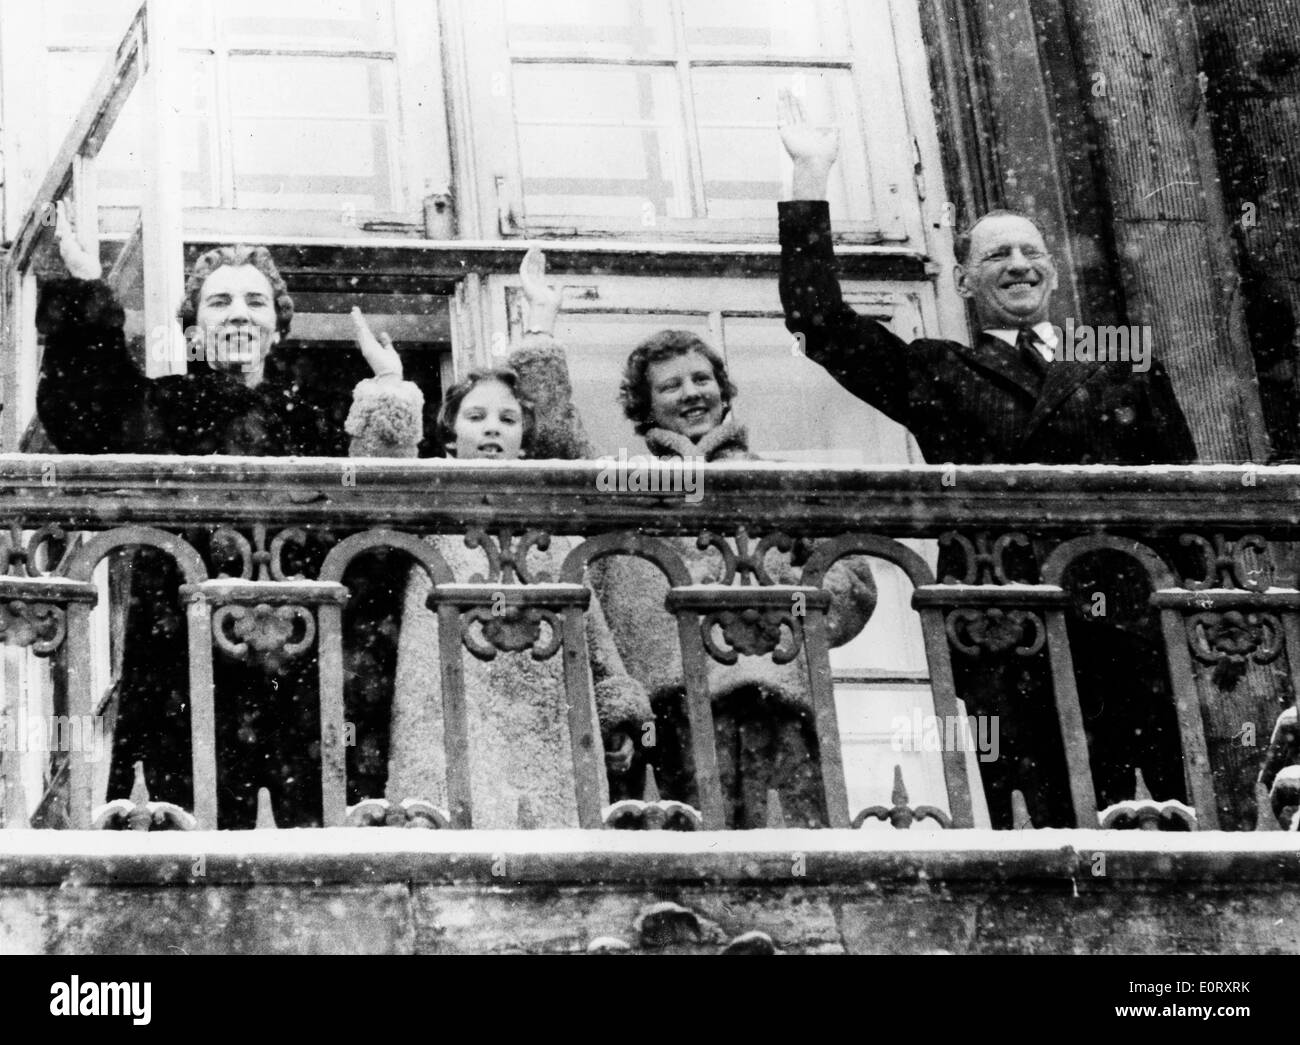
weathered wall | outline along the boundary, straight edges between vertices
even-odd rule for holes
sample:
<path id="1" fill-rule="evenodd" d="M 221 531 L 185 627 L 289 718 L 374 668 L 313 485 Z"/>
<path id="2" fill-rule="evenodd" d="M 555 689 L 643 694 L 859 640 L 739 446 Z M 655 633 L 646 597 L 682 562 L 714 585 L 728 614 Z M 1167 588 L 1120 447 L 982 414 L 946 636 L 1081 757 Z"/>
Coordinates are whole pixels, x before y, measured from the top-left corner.
<path id="1" fill-rule="evenodd" d="M 764 933 L 782 953 L 1300 953 L 1300 852 L 1290 834 L 1183 835 L 1136 832 L 940 832 L 760 831 L 711 834 L 337 830 L 133 835 L 62 832 L 0 832 L 0 953 L 384 953 L 585 952 L 603 947 L 650 953 L 714 953 L 748 933 Z"/>
<path id="2" fill-rule="evenodd" d="M 1203 461 L 1265 461 L 1268 441 L 1223 190 L 1203 92 L 1191 0 L 929 0 L 924 8 L 938 115 L 948 164 L 948 181 L 964 223 L 990 207 L 1009 206 L 1036 214 L 1052 239 L 1062 276 L 1053 321 L 1151 326 L 1155 351 L 1170 371 Z"/>
<path id="3" fill-rule="evenodd" d="M 930 49 L 934 100 L 957 222 L 964 227 L 989 208 L 1007 206 L 1034 214 L 1054 247 L 1061 282 L 1054 303 L 1054 322 L 1086 316 L 1096 324 L 1114 324 L 1125 310 L 1111 232 L 1111 220 L 1095 161 L 1096 144 L 1090 122 L 1083 118 L 1082 98 L 1089 85 L 1081 83 L 1065 0 L 931 0 L 921 8 Z"/>
<path id="4" fill-rule="evenodd" d="M 1155 346 L 1170 371 L 1203 460 L 1266 460 L 1267 443 L 1241 305 L 1236 295 L 1237 276 L 1201 88 L 1190 4 L 1183 0 L 1076 0 L 1072 5 L 1080 61 L 1094 87 L 1086 96 L 1098 133 L 1128 305 L 1128 322 L 1152 326 Z"/>
<path id="5" fill-rule="evenodd" d="M 1297 394 L 1296 316 L 1300 314 L 1300 0 L 1194 0 L 1205 86 L 1223 192 L 1223 204 L 1238 247 L 1248 327 L 1276 458 L 1300 460 L 1300 398 Z"/>

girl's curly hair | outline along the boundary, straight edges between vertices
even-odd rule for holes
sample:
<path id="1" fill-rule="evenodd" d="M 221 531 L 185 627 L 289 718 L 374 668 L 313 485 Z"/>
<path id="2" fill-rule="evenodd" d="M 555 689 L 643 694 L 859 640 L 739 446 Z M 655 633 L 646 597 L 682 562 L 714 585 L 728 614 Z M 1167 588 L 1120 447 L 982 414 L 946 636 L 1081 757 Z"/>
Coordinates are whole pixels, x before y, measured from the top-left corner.
<path id="1" fill-rule="evenodd" d="M 621 383 L 618 397 L 627 418 L 633 422 L 635 432 L 642 436 L 654 426 L 651 420 L 651 395 L 647 377 L 649 365 L 697 351 L 711 363 L 720 391 L 724 409 L 728 409 L 739 390 L 730 380 L 725 362 L 716 350 L 692 332 L 681 330 L 664 330 L 649 337 L 634 348 L 627 360 Z"/>

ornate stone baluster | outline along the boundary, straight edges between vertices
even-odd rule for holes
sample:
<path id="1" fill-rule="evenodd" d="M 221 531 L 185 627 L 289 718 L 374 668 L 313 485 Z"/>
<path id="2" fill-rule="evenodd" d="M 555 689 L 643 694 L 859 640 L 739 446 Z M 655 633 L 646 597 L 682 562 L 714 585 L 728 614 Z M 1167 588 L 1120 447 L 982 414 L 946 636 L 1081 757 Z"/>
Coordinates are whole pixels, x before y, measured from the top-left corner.
<path id="1" fill-rule="evenodd" d="M 35 656 L 45 658 L 61 652 L 72 673 L 89 664 L 89 614 L 98 597 L 93 583 L 73 581 L 58 575 L 72 551 L 73 541 L 59 526 L 45 525 L 34 531 L 24 543 L 22 523 L 12 520 L 6 534 L 0 534 L 0 552 L 4 558 L 4 571 L 0 578 L 0 642 L 13 647 L 30 649 Z M 5 821 L 15 826 L 28 826 L 21 751 L 25 744 L 0 745 L 0 759 L 5 760 Z M 71 822 L 73 827 L 88 828 L 91 802 L 91 774 L 83 750 L 70 750 L 68 761 Z M 20 689 L 11 686 L 0 700 L 0 737 L 19 734 L 26 720 Z M 82 699 L 74 685 L 67 710 L 83 728 L 92 713 L 93 703 Z"/>
<path id="2" fill-rule="evenodd" d="M 1011 549 L 1027 549 L 1032 545 L 1025 533 L 1009 532 L 993 537 L 987 532 L 976 533 L 973 538 L 951 531 L 940 537 L 941 546 L 961 553 L 961 575 L 946 574 L 942 584 L 918 584 L 911 601 L 922 617 L 936 717 L 945 722 L 961 722 L 952 657 L 985 661 L 1001 657 L 1034 658 L 1047 646 L 1054 678 L 1076 822 L 1081 826 L 1095 823 L 1096 807 L 1083 732 L 1072 675 L 1058 660 L 1054 645 L 1048 642 L 1054 611 L 1063 610 L 1067 596 L 1058 586 L 1011 581 L 1006 556 Z M 954 826 L 971 828 L 974 823 L 963 745 L 945 745 L 942 755 Z"/>
<path id="3" fill-rule="evenodd" d="M 506 528 L 495 539 L 479 528 L 469 529 L 465 543 L 483 550 L 488 560 L 488 575 L 477 575 L 468 583 L 437 582 L 427 602 L 438 614 L 442 656 L 444 716 L 448 748 L 448 785 L 453 818 L 468 817 L 470 798 L 468 767 L 468 731 L 460 646 L 480 660 L 491 661 L 500 652 L 528 652 L 535 660 L 546 660 L 563 650 L 563 666 L 579 826 L 598 829 L 602 822 L 602 743 L 594 733 L 595 707 L 587 660 L 584 616 L 592 594 L 582 583 L 546 582 L 533 576 L 525 561 L 530 548 L 548 549 L 551 540 L 547 533 L 529 530 L 520 535 Z"/>
<path id="4" fill-rule="evenodd" d="M 707 657 L 696 614 L 688 610 L 676 613 L 677 634 L 682 661 L 693 762 L 700 805 L 699 816 L 705 829 L 718 831 L 726 825 L 716 752 L 711 697 L 708 684 Z M 574 585 L 582 584 L 590 567 L 604 558 L 615 556 L 635 556 L 653 564 L 662 572 L 670 585 L 669 600 L 677 590 L 692 588 L 692 580 L 683 560 L 674 546 L 667 541 L 633 532 L 623 531 L 603 534 L 583 541 L 568 555 L 561 570 L 561 580 Z M 702 540 L 706 545 L 710 538 L 707 534 Z M 614 807 L 623 809 L 621 802 Z"/>
<path id="5" fill-rule="evenodd" d="M 190 666 L 194 699 L 190 718 L 194 744 L 196 812 L 204 824 L 216 823 L 215 706 L 211 682 L 213 644 L 225 654 L 274 673 L 288 661 L 308 653 L 314 644 L 318 647 L 320 674 L 336 673 L 341 678 L 341 640 L 317 643 L 317 615 L 332 609 L 338 617 L 349 595 L 340 582 L 285 575 L 282 558 L 286 544 L 306 544 L 307 532 L 297 527 L 281 530 L 267 546 L 268 527 L 260 524 L 253 526 L 253 543 L 232 528 L 220 527 L 213 533 L 212 544 L 231 547 L 240 573 L 180 586 L 180 596 L 190 609 Z M 326 826 L 344 822 L 343 711 L 341 688 L 338 701 L 322 705 L 322 741 L 323 815 Z"/>
<path id="6" fill-rule="evenodd" d="M 1192 802 L 1200 830 L 1235 829 L 1258 825 L 1253 785 L 1258 772 L 1263 728 L 1275 706 L 1274 699 L 1244 681 L 1250 666 L 1275 664 L 1286 649 L 1292 688 L 1300 682 L 1300 590 L 1275 587 L 1276 569 L 1270 543 L 1261 535 L 1249 534 L 1230 540 L 1223 533 L 1182 535 L 1181 545 L 1201 552 L 1203 577 L 1168 579 L 1152 597 L 1164 623 L 1168 658 L 1177 700 Z"/>
<path id="7" fill-rule="evenodd" d="M 666 600 L 667 609 L 678 617 L 685 677 L 691 709 L 700 720 L 712 717 L 708 696 L 696 680 L 708 677 L 704 654 L 721 664 L 735 664 L 739 655 L 770 656 L 775 664 L 789 664 L 805 651 L 818 738 L 825 800 L 831 827 L 847 827 L 848 807 L 831 678 L 825 617 L 832 599 L 819 585 L 822 576 L 814 571 L 827 568 L 838 558 L 827 555 L 806 565 L 802 585 L 776 584 L 764 564 L 769 550 L 790 551 L 795 540 L 780 532 L 769 533 L 751 547 L 751 535 L 742 527 L 735 532 L 734 549 L 724 538 L 707 530 L 698 541 L 699 548 L 715 548 L 722 556 L 723 572 L 717 583 L 674 585 Z M 708 741 L 710 766 L 717 767 L 711 732 L 701 738 L 692 719 L 692 735 L 696 739 L 697 777 L 700 748 Z M 709 802 L 719 800 L 701 792 L 707 827 L 722 827 L 722 821 L 713 822 Z M 810 565 L 817 579 L 808 583 Z M 721 635 L 722 643 L 715 640 L 715 628 Z"/>
<path id="8" fill-rule="evenodd" d="M 322 741 L 322 808 L 324 826 L 361 826 L 395 822 L 413 825 L 416 817 L 437 827 L 470 827 L 470 813 L 467 770 L 468 746 L 462 712 L 458 732 L 452 728 L 452 708 L 464 708 L 463 684 L 459 670 L 459 649 L 451 659 L 443 649 L 443 695 L 448 711 L 447 735 L 450 814 L 416 798 L 408 798 L 399 808 L 382 799 L 366 800 L 350 808 L 346 804 L 346 733 L 342 650 L 343 644 L 342 612 L 346 595 L 341 578 L 357 556 L 378 549 L 392 549 L 404 552 L 427 573 L 434 585 L 453 582 L 453 574 L 433 545 L 411 534 L 378 528 L 353 535 L 334 545 L 320 568 L 318 583 L 344 590 L 344 599 L 329 599 L 318 604 L 319 632 L 319 683 Z"/>

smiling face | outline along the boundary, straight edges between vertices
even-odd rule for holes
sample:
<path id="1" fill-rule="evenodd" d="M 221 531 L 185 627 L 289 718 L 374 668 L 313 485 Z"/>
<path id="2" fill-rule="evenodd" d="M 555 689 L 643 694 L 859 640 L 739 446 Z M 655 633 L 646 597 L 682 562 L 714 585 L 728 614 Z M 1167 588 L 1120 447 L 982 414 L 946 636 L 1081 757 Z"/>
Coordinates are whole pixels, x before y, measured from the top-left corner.
<path id="1" fill-rule="evenodd" d="M 722 394 L 713 367 L 708 358 L 698 351 L 692 351 L 649 364 L 645 375 L 650 394 L 650 419 L 653 426 L 678 433 L 696 441 L 720 424 L 725 412 Z"/>
<path id="2" fill-rule="evenodd" d="M 474 385 L 462 400 L 453 426 L 455 435 L 454 456 L 458 459 L 516 459 L 521 456 L 524 433 L 524 412 L 518 400 L 508 387 L 498 381 L 484 380 Z"/>
<path id="3" fill-rule="evenodd" d="M 278 339 L 273 289 L 267 277 L 251 264 L 221 266 L 206 277 L 199 292 L 196 322 L 204 338 L 207 359 L 214 369 L 241 372 L 247 385 L 255 385 L 261 380 L 263 363 L 267 353 Z"/>
<path id="4" fill-rule="evenodd" d="M 995 215 L 977 222 L 971 233 L 970 253 L 966 265 L 958 265 L 955 273 L 958 292 L 973 302 L 977 318 L 982 329 L 1002 329 L 1036 325 L 1048 318 L 1050 298 L 1057 285 L 1056 269 L 1040 232 L 1028 219 L 1015 215 Z"/>

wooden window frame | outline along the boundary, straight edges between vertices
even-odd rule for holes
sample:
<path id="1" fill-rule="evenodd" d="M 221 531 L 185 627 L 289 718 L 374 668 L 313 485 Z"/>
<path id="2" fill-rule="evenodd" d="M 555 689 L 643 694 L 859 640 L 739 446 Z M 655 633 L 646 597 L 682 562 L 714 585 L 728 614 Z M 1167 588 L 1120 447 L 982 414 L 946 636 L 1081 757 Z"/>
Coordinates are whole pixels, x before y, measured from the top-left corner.
<path id="1" fill-rule="evenodd" d="M 188 54 L 206 54 L 213 62 L 209 148 L 213 156 L 216 205 L 183 208 L 187 234 L 197 236 L 235 234 L 250 236 L 349 237 L 364 238 L 368 235 L 424 235 L 423 204 L 426 195 L 445 191 L 452 181 L 437 0 L 390 0 L 392 45 L 382 48 L 327 46 L 254 46 L 230 42 L 219 20 L 212 18 L 212 0 L 205 0 L 201 12 L 209 39 L 204 47 L 183 39 L 172 49 Z M 391 62 L 395 108 L 388 116 L 390 150 L 395 163 L 390 179 L 393 208 L 371 211 L 340 207 L 291 209 L 235 207 L 232 134 L 234 128 L 229 95 L 231 59 L 256 55 L 292 58 L 329 57 L 382 59 Z M 34 6 L 5 12 L 5 35 L 0 40 L 0 66 L 5 98 L 25 98 L 44 75 L 42 65 L 53 52 L 94 52 L 109 56 L 117 40 L 100 47 L 87 38 L 46 39 L 40 9 Z M 6 125 L 9 141 L 5 151 L 6 235 L 11 238 L 44 166 L 44 157 L 61 132 L 39 107 L 7 106 Z M 108 234 L 130 234 L 139 216 L 137 207 L 104 207 L 100 227 Z"/>
<path id="2" fill-rule="evenodd" d="M 562 63 L 571 60 L 541 53 L 513 59 L 507 47 L 503 0 L 444 0 L 444 38 L 468 73 L 448 82 L 455 95 L 450 110 L 470 114 L 456 134 L 457 183 L 475 182 L 476 236 L 530 237 L 624 236 L 665 241 L 755 242 L 775 239 L 775 222 L 748 219 L 658 218 L 649 228 L 640 221 L 567 218 L 561 223 L 524 215 L 519 149 L 512 107 L 511 69 L 515 63 Z M 916 123 L 917 103 L 929 94 L 925 64 L 905 56 L 907 49 L 922 46 L 916 6 L 903 0 L 871 0 L 882 6 L 893 31 L 892 60 L 885 64 L 849 50 L 830 58 L 779 56 L 691 59 L 683 54 L 636 62 L 675 69 L 681 87 L 684 63 L 702 67 L 844 69 L 853 76 L 855 116 L 859 122 L 862 141 L 897 143 L 877 153 L 869 169 L 876 222 L 837 220 L 837 237 L 845 243 L 881 243 L 923 249 L 934 223 L 925 206 L 925 170 L 938 170 L 938 149 L 931 120 Z M 845 5 L 851 42 L 869 39 L 867 15 L 858 2 Z M 703 204 L 698 155 L 690 162 L 696 208 Z M 698 152 L 693 116 L 682 119 L 693 152 Z M 574 57 L 573 64 L 630 64 L 620 60 Z M 689 93 L 681 101 L 689 109 Z"/>

